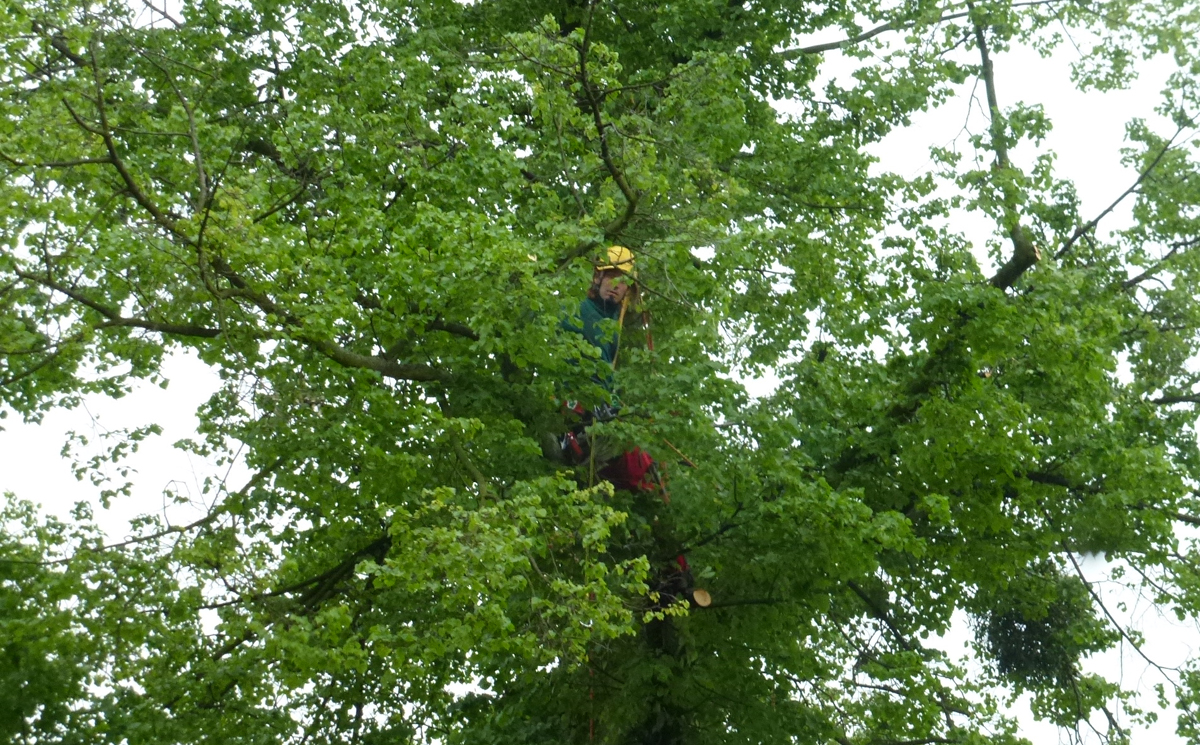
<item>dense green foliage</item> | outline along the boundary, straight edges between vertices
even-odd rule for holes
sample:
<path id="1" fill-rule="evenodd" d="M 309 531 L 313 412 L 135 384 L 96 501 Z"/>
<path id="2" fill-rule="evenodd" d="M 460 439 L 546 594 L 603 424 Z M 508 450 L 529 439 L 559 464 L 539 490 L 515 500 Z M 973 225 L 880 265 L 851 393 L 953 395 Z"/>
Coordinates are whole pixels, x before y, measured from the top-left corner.
<path id="1" fill-rule="evenodd" d="M 1078 570 L 1083 553 L 1122 560 L 1182 615 L 1200 608 L 1200 553 L 1175 527 L 1199 522 L 1195 359 L 1200 336 L 1200 178 L 1194 158 L 1200 9 L 1194 1 L 805 3 L 777 0 L 584 1 L 190 0 L 170 13 L 113 1 L 13 0 L 0 13 L 0 405 L 30 420 L 96 392 L 117 395 L 139 379 L 159 380 L 163 357 L 185 348 L 219 371 L 225 385 L 203 408 L 195 452 L 221 461 L 239 452 L 256 476 L 247 484 L 213 484 L 213 512 L 185 528 L 139 522 L 139 540 L 106 547 L 81 513 L 74 524 L 40 523 L 27 504 L 11 501 L 0 537 L 0 733 L 25 743 L 843 743 L 1016 743 L 994 691 L 1032 691 L 1039 714 L 1070 728 L 1123 705 L 1119 686 L 1084 672 L 1080 660 L 1123 639 Z M 1112 235 L 1086 214 L 1040 142 L 1051 124 L 992 57 L 1012 44 L 1055 48 L 1070 33 L 1081 47 L 1077 83 L 1105 89 L 1131 84 L 1137 60 L 1166 53 L 1180 66 L 1161 108 L 1178 134 L 1131 121 L 1127 161 L 1139 170 L 1132 227 Z M 616 381 L 624 407 L 605 435 L 649 450 L 667 469 L 670 499 L 623 493 L 543 456 L 540 441 L 567 426 L 555 397 L 600 401 L 596 364 L 580 338 L 558 327 L 611 242 L 636 250 L 654 345 L 637 323 L 625 330 Z M 991 126 L 962 152 L 938 151 L 936 172 L 909 179 L 876 171 L 866 148 L 967 84 L 991 105 Z M 973 618 L 987 676 L 970 675 L 928 643 L 960 613 Z M 702 610 L 671 594 L 671 569 L 681 551 L 716 602 Z M 973 211 L 995 224 L 989 272 L 955 221 Z M 752 399 L 739 381 L 771 369 L 782 381 L 772 395 Z M 1185 732 L 1193 730 L 1191 674 L 1181 679 Z M 829 54 L 844 55 L 850 74 L 828 75 Z M 150 429 L 119 444 L 116 459 Z M 1108 716 L 1108 738 L 1127 734 Z"/>

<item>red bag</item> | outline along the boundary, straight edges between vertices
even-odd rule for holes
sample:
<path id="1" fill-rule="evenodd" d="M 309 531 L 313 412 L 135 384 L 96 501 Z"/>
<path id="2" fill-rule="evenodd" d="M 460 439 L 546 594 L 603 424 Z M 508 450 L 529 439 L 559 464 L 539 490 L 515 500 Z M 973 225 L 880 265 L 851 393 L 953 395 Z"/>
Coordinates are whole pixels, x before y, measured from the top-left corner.
<path id="1" fill-rule="evenodd" d="M 635 448 L 631 451 L 625 452 L 606 465 L 597 473 L 600 477 L 612 483 L 615 489 L 629 491 L 654 491 L 658 486 L 654 471 L 655 464 L 652 458 L 639 448 Z"/>

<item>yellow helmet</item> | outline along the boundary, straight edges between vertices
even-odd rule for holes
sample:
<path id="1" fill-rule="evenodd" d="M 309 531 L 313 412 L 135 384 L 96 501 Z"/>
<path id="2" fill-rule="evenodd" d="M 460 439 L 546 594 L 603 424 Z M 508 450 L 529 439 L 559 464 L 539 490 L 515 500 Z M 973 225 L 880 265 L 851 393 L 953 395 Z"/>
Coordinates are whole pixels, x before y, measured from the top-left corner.
<path id="1" fill-rule="evenodd" d="M 607 262 L 596 266 L 597 271 L 602 271 L 614 269 L 618 270 L 631 277 L 636 279 L 637 273 L 634 264 L 634 255 L 629 249 L 622 246 L 614 245 L 607 248 Z"/>

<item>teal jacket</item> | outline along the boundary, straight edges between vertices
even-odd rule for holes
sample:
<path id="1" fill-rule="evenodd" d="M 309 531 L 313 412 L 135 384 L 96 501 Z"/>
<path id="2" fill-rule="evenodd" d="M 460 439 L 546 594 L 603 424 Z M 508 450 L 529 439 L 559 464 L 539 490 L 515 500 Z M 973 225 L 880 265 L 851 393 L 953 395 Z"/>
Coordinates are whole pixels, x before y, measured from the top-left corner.
<path id="1" fill-rule="evenodd" d="M 620 304 L 587 297 L 580 303 L 577 315 L 562 318 L 560 325 L 565 330 L 581 334 L 585 339 L 599 350 L 601 359 L 611 366 L 617 353 L 618 341 L 615 333 L 604 328 L 606 319 L 617 323 L 620 315 Z M 612 392 L 612 377 L 610 373 L 602 380 L 597 380 L 607 391 Z"/>

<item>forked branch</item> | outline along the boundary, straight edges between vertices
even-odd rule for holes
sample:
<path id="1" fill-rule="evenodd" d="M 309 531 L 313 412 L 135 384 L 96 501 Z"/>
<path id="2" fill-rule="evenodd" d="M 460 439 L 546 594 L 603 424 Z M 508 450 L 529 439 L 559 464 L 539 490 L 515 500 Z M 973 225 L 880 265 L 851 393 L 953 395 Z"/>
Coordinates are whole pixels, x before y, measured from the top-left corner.
<path id="1" fill-rule="evenodd" d="M 1026 271 L 1040 260 L 1041 254 L 1028 231 L 1021 223 L 1015 187 L 1005 183 L 1002 187 L 1002 208 L 1005 221 L 1010 224 L 1008 232 L 1013 248 L 1013 254 L 988 282 L 1002 291 L 1013 285 Z M 975 26 L 976 43 L 981 57 L 981 70 L 989 106 L 991 145 L 996 156 L 995 171 L 1001 174 L 1011 168 L 1008 150 L 1004 119 L 999 106 L 995 83 L 994 70 L 983 26 L 976 21 Z"/>

